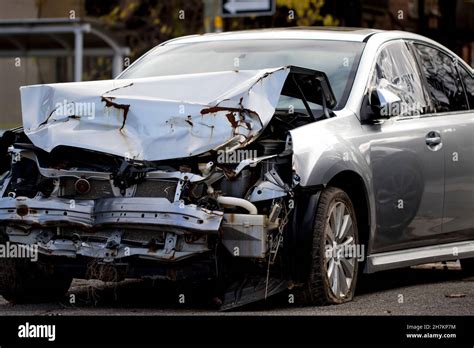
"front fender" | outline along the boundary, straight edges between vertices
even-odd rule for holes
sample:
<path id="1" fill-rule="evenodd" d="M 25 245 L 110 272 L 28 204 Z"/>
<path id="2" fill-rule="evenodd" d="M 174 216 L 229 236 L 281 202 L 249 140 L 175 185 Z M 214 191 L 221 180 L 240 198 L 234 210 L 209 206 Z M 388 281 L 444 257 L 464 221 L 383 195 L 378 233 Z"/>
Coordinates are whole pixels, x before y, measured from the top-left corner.
<path id="1" fill-rule="evenodd" d="M 366 184 L 371 183 L 371 175 L 369 151 L 370 144 L 359 144 L 357 134 L 362 131 L 359 121 L 355 116 L 340 116 L 294 129 L 290 131 L 293 151 L 293 168 L 300 179 L 300 185 L 304 187 L 322 185 L 326 185 L 337 173 L 347 170 L 353 171 L 361 176 Z"/>
<path id="2" fill-rule="evenodd" d="M 299 183 L 302 188 L 325 186 L 339 173 L 347 171 L 354 172 L 362 178 L 369 206 L 369 221 L 371 228 L 370 235 L 373 237 L 375 225 L 375 198 L 372 183 L 372 173 L 370 155 L 370 143 L 363 131 L 360 122 L 354 114 L 350 113 L 346 114 L 343 113 L 335 117 L 307 125 L 290 131 L 293 154 L 293 169 L 299 177 Z"/>

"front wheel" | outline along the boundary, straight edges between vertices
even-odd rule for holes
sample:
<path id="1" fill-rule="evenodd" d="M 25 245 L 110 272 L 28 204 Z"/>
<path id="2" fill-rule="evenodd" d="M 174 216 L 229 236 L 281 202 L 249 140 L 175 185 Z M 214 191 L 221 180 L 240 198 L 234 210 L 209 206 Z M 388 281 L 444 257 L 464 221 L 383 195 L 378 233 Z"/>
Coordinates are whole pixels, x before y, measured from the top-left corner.
<path id="1" fill-rule="evenodd" d="M 308 281 L 302 290 L 303 300 L 306 304 L 321 305 L 338 304 L 350 301 L 353 297 L 358 273 L 358 234 L 356 216 L 350 197 L 343 190 L 333 187 L 329 187 L 321 192 L 320 199 L 317 207 L 313 231 L 311 263 Z"/>

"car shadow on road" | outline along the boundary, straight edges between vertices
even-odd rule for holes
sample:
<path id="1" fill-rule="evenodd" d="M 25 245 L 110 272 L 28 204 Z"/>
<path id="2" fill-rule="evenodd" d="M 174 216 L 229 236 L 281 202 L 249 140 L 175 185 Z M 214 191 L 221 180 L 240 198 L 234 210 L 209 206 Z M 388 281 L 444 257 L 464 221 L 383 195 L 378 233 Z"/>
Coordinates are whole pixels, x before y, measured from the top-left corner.
<path id="1" fill-rule="evenodd" d="M 217 310 L 218 306 L 214 302 L 215 298 L 210 284 L 200 286 L 188 285 L 178 287 L 174 284 L 159 282 L 127 280 L 116 284 L 97 282 L 102 285 L 91 285 L 91 282 L 79 281 L 69 292 L 75 295 L 75 307 L 122 308 L 145 308 L 165 310 L 171 310 L 184 309 L 201 311 Z M 445 282 L 460 281 L 467 280 L 460 269 L 437 264 L 436 267 L 408 268 L 387 271 L 361 276 L 357 287 L 356 296 L 363 296 L 378 292 L 405 287 Z M 269 298 L 265 301 L 261 301 L 234 309 L 238 311 L 262 311 L 283 309 L 289 307 L 294 307 L 296 303 L 288 303 L 290 292 L 284 292 Z"/>
<path id="2" fill-rule="evenodd" d="M 436 283 L 457 281 L 461 281 L 467 278 L 460 269 L 447 269 L 447 266 L 441 267 L 437 265 L 437 267 L 429 268 L 430 267 L 416 268 L 407 268 L 385 271 L 368 275 L 365 274 L 360 277 L 356 293 L 356 295 L 368 294 L 376 292 L 404 287 Z"/>
<path id="3" fill-rule="evenodd" d="M 371 274 L 365 274 L 359 277 L 355 296 L 361 296 L 373 294 L 379 292 L 407 287 L 424 285 L 436 283 L 460 281 L 472 281 L 473 277 L 467 277 L 459 268 L 455 269 L 450 265 L 449 269 L 444 265 L 438 264 L 433 268 L 426 267 L 416 268 L 407 268 L 392 270 Z M 267 301 L 262 301 L 236 309 L 242 311 L 256 311 L 274 309 L 294 308 L 295 304 L 288 301 L 289 292 L 275 296 Z"/>
<path id="4" fill-rule="evenodd" d="M 213 303 L 213 297 L 209 286 L 203 285 L 199 286 L 195 285 L 190 285 L 178 286 L 174 284 L 163 282 L 157 282 L 138 280 L 127 280 L 117 283 L 105 283 L 97 281 L 89 282 L 81 281 L 70 289 L 69 294 L 74 294 L 75 298 L 74 307 L 91 307 L 140 308 L 179 309 L 177 308 L 196 309 L 208 309 L 217 308 Z M 69 305 L 67 302 L 62 304 Z"/>

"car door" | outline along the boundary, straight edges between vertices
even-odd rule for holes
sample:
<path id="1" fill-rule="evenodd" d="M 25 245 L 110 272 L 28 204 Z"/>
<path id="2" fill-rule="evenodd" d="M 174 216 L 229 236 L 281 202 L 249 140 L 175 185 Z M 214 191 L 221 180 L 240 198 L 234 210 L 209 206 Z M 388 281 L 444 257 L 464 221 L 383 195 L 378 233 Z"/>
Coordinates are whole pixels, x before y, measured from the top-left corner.
<path id="1" fill-rule="evenodd" d="M 427 245 L 433 237 L 442 233 L 444 190 L 444 160 L 443 131 L 446 125 L 442 119 L 429 112 L 432 107 L 423 84 L 415 57 L 406 42 L 402 40 L 394 40 L 382 47 L 377 56 L 374 71 L 370 81 L 371 88 L 382 87 L 388 89 L 397 95 L 402 101 L 396 117 L 391 117 L 376 124 L 364 125 L 370 136 L 370 160 L 373 176 L 373 186 L 376 204 L 376 232 L 373 238 L 372 252 L 380 252 Z M 388 109 L 387 114 L 393 113 Z"/>
<path id="2" fill-rule="evenodd" d="M 413 44 L 420 62 L 421 70 L 425 78 L 430 95 L 435 106 L 437 118 L 443 122 L 442 133 L 444 148 L 445 179 L 444 186 L 445 194 L 444 198 L 442 234 L 434 236 L 439 242 L 460 241 L 474 238 L 474 111 L 469 109 L 468 93 L 472 104 L 473 84 L 472 74 L 455 59 L 447 53 L 435 47 L 419 42 Z M 472 110 L 474 105 L 470 105 Z"/>

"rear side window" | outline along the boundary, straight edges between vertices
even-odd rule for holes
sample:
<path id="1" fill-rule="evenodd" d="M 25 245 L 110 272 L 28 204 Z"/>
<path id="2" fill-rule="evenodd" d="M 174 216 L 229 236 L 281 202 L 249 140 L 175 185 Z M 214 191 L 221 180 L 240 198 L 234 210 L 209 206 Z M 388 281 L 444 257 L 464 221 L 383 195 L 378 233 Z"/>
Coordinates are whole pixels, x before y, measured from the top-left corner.
<path id="1" fill-rule="evenodd" d="M 464 84 L 464 86 L 468 100 L 470 108 L 472 111 L 474 108 L 474 79 L 470 73 L 463 67 L 459 65 L 461 64 L 458 65 L 461 78 Z"/>
<path id="2" fill-rule="evenodd" d="M 421 67 L 423 73 L 426 79 L 431 97 L 433 101 L 436 112 L 444 112 L 466 110 L 468 109 L 466 98 L 454 62 L 448 55 L 437 49 L 421 44 L 414 44 L 420 59 Z"/>

